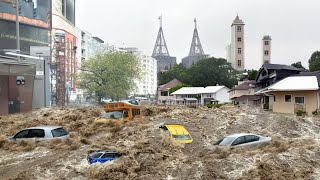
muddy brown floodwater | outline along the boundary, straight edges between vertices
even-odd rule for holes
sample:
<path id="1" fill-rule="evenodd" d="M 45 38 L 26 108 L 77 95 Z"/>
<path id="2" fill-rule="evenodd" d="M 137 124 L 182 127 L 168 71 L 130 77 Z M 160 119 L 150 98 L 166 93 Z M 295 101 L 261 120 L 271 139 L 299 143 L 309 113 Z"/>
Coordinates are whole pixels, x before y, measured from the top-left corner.
<path id="1" fill-rule="evenodd" d="M 76 108 L 45 108 L 28 113 L 5 116 L 0 116 L 0 179 L 120 179 L 157 179 L 174 180 L 197 179 L 232 179 L 245 180 L 260 179 L 264 180 L 297 179 L 320 179 L 320 117 L 297 117 L 293 115 L 277 114 L 250 107 L 243 107 L 223 106 L 217 109 L 209 109 L 205 107 L 191 108 L 180 106 L 148 106 L 142 107 L 145 117 L 140 121 L 132 121 L 123 125 L 117 122 L 111 122 L 107 124 L 97 124 L 93 121 L 99 117 L 102 109 L 98 107 Z M 14 142 L 8 141 L 7 137 L 13 135 L 21 129 L 39 125 L 63 125 L 71 134 L 70 139 L 65 142 L 52 142 L 24 141 Z M 237 149 L 223 149 L 209 150 L 205 147 L 226 134 L 248 132 L 273 137 L 272 143 L 257 148 Z M 172 141 L 161 134 L 157 126 L 161 123 L 176 123 L 184 125 L 190 132 L 194 140 L 191 144 L 183 145 Z M 115 161 L 102 164 L 88 165 L 85 159 L 89 151 L 98 149 L 116 149 L 124 155 Z"/>

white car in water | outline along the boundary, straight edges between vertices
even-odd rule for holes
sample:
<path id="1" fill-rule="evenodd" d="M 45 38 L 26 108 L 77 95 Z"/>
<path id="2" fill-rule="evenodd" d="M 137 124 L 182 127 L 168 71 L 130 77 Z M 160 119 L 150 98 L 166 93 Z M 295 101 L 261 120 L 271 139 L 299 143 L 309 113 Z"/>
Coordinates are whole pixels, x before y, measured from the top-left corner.
<path id="1" fill-rule="evenodd" d="M 213 149 L 216 147 L 222 146 L 231 147 L 240 147 L 253 146 L 257 146 L 262 144 L 271 142 L 272 138 L 249 133 L 243 133 L 239 134 L 235 134 L 224 137 L 219 140 L 212 145 L 208 146 L 209 149 Z"/>
<path id="2" fill-rule="evenodd" d="M 69 136 L 69 132 L 65 130 L 63 126 L 36 126 L 38 127 L 33 127 L 22 130 L 13 136 L 8 138 L 11 140 L 23 140 L 35 138 L 41 140 L 59 139 L 63 140 L 68 138 Z"/>

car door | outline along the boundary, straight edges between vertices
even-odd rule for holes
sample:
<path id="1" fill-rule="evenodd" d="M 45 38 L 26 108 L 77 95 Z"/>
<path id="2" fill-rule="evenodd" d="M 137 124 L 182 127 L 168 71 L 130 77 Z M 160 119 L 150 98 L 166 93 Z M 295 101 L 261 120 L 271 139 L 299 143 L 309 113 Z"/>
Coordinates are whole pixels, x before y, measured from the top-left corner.
<path id="1" fill-rule="evenodd" d="M 42 139 L 45 137 L 45 131 L 42 129 L 29 129 L 28 138 L 36 138 L 39 139 L 37 138 Z"/>
<path id="2" fill-rule="evenodd" d="M 246 137 L 245 135 L 246 143 L 249 147 L 249 145 L 252 146 L 260 144 L 259 143 L 259 141 L 260 137 L 255 135 L 247 135 Z"/>
<path id="3" fill-rule="evenodd" d="M 105 153 L 99 160 L 99 162 L 103 163 L 109 161 L 111 161 L 115 159 L 115 154 L 113 153 Z"/>
<path id="4" fill-rule="evenodd" d="M 25 130 L 23 130 L 19 132 L 15 135 L 14 135 L 13 139 L 16 140 L 27 138 L 30 138 L 28 137 L 29 133 L 29 130 L 27 129 Z"/>
<path id="5" fill-rule="evenodd" d="M 233 141 L 233 144 L 232 142 L 231 146 L 236 147 L 242 146 L 245 145 L 246 141 L 245 136 L 241 136 L 239 137 Z"/>

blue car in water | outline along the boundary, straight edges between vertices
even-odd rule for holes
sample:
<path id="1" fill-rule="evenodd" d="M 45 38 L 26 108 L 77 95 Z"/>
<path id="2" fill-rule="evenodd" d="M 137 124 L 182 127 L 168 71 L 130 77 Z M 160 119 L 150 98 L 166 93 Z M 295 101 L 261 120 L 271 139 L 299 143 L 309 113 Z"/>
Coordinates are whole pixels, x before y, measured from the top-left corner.
<path id="1" fill-rule="evenodd" d="M 89 164 L 100 163 L 104 163 L 108 161 L 112 161 L 122 156 L 121 155 L 121 154 L 114 150 L 98 150 L 92 153 L 87 156 L 87 160 Z"/>

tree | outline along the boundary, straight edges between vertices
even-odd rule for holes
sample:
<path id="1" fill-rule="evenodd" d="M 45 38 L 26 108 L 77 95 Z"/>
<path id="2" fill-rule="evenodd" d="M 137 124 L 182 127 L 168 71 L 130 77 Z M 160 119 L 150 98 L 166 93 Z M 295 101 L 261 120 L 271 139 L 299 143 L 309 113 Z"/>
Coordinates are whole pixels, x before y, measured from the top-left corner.
<path id="1" fill-rule="evenodd" d="M 237 79 L 239 72 L 235 70 L 231 67 L 231 64 L 227 62 L 227 60 L 220 58 L 215 58 L 211 57 L 213 58 L 204 59 L 198 62 L 186 70 L 185 77 L 180 79 L 185 83 L 197 87 L 214 86 L 218 84 L 220 85 L 224 85 L 230 88 L 237 84 Z"/>
<path id="2" fill-rule="evenodd" d="M 248 79 L 251 80 L 255 80 L 258 74 L 258 71 L 253 69 L 251 70 L 249 70 L 248 73 Z"/>
<path id="3" fill-rule="evenodd" d="M 320 51 L 315 51 L 311 56 L 308 62 L 309 62 L 309 69 L 312 73 L 312 71 L 316 71 L 320 70 Z"/>
<path id="4" fill-rule="evenodd" d="M 102 98 L 107 96 L 107 95 L 113 99 L 119 99 L 123 97 L 126 97 L 135 86 L 134 80 L 139 77 L 140 73 L 139 62 L 137 57 L 131 53 L 120 52 L 112 51 L 113 52 L 104 53 L 100 54 L 93 58 L 85 61 L 82 66 L 81 71 L 78 76 L 78 83 L 80 88 L 87 91 L 90 94 L 95 94 L 98 98 L 99 104 Z"/>
<path id="5" fill-rule="evenodd" d="M 169 92 L 170 94 L 182 88 L 183 87 L 193 87 L 190 85 L 184 84 L 180 84 L 174 87 L 169 89 Z"/>
<path id="6" fill-rule="evenodd" d="M 301 69 L 305 69 L 307 68 L 303 67 L 302 63 L 299 61 L 297 62 L 296 62 L 292 64 L 291 65 L 291 66 Z"/>

